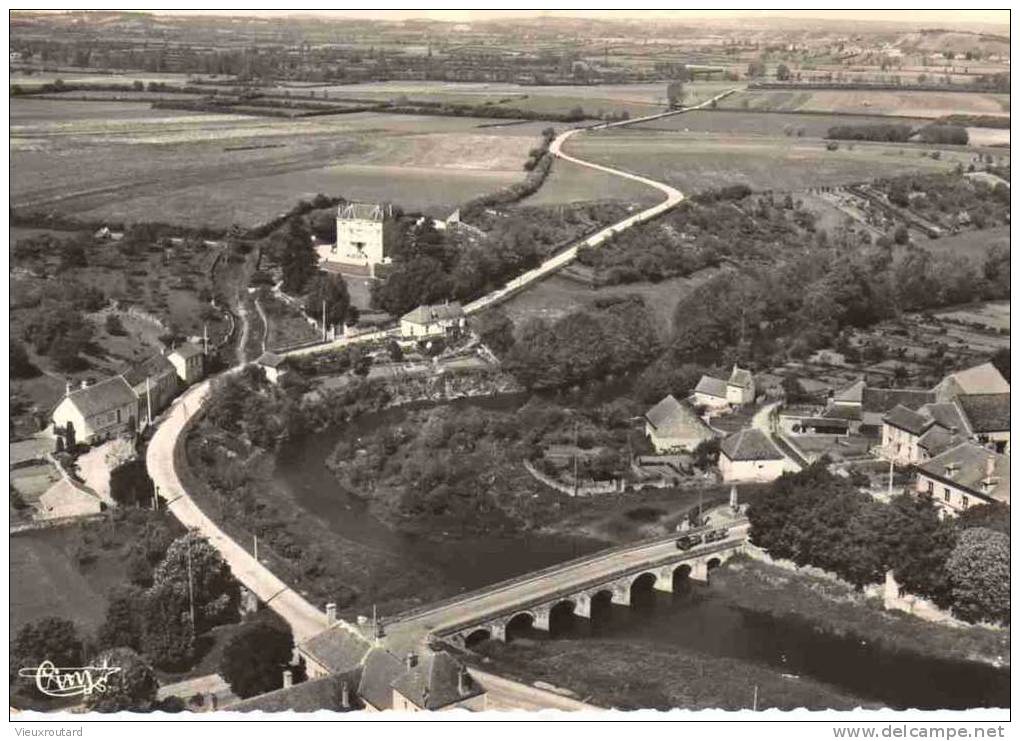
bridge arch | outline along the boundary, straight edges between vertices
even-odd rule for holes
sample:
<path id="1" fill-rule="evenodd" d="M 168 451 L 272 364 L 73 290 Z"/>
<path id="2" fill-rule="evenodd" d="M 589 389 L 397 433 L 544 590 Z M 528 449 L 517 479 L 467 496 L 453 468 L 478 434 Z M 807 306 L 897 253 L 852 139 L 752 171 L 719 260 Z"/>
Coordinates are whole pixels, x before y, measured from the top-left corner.
<path id="1" fill-rule="evenodd" d="M 688 563 L 682 563 L 675 566 L 672 570 L 672 590 L 674 594 L 683 594 L 690 590 L 691 586 L 690 580 L 692 573 L 692 566 Z"/>
<path id="2" fill-rule="evenodd" d="M 550 636 L 553 637 L 573 632 L 577 626 L 576 611 L 577 606 L 574 600 L 569 599 L 565 599 L 557 602 L 549 608 L 548 623 Z"/>
<path id="3" fill-rule="evenodd" d="M 505 641 L 509 643 L 516 638 L 526 637 L 533 631 L 536 621 L 536 615 L 530 611 L 521 611 L 510 617 L 505 624 L 504 630 L 505 634 Z"/>
<path id="4" fill-rule="evenodd" d="M 492 640 L 492 631 L 486 627 L 482 628 L 478 628 L 463 636 L 463 643 L 466 648 L 471 648 L 487 640 Z"/>
<path id="5" fill-rule="evenodd" d="M 635 576 L 630 583 L 630 604 L 634 607 L 648 607 L 654 604 L 655 598 L 655 594 L 656 574 L 651 572 L 644 572 Z"/>
<path id="6" fill-rule="evenodd" d="M 714 557 L 709 559 L 706 563 L 706 567 L 709 571 L 714 569 L 720 566 L 722 562 L 719 557 Z"/>

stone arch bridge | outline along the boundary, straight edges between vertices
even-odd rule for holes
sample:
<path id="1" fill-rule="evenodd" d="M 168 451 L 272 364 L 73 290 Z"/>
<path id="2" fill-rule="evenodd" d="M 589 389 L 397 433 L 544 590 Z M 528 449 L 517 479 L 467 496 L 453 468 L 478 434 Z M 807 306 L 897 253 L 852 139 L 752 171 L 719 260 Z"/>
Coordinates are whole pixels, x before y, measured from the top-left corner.
<path id="1" fill-rule="evenodd" d="M 684 579 L 707 581 L 710 570 L 745 549 L 747 522 L 742 520 L 731 524 L 724 539 L 682 551 L 675 546 L 676 536 L 624 546 L 600 552 L 389 618 L 381 623 L 382 640 L 396 652 L 410 651 L 430 636 L 442 638 L 464 646 L 484 637 L 504 641 L 511 625 L 528 624 L 532 629 L 549 630 L 553 614 L 563 613 L 589 619 L 597 607 L 609 605 L 629 606 L 637 588 L 670 593 Z"/>

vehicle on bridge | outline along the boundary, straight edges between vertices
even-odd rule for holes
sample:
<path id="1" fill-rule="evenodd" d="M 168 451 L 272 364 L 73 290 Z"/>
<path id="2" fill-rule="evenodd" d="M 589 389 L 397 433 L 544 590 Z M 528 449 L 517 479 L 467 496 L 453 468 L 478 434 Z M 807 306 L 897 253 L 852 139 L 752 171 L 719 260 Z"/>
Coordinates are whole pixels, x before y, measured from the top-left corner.
<path id="1" fill-rule="evenodd" d="M 702 533 L 692 533 L 683 535 L 675 541 L 677 549 L 685 551 L 699 545 L 720 541 L 726 538 L 729 531 L 728 528 L 719 528 Z"/>

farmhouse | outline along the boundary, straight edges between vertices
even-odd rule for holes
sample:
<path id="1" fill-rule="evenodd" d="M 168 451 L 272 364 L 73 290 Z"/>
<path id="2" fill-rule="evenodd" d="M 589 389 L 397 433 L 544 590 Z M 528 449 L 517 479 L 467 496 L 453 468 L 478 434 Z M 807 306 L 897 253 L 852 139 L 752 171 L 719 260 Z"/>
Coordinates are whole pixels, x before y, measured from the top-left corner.
<path id="1" fill-rule="evenodd" d="M 126 432 L 134 432 L 136 428 L 136 417 L 138 410 L 138 397 L 122 376 L 115 376 L 74 391 L 68 390 L 65 396 L 56 406 L 52 414 L 54 429 L 58 431 L 66 431 L 67 437 L 75 441 L 91 444 L 111 438 Z"/>
<path id="2" fill-rule="evenodd" d="M 707 375 L 702 376 L 694 391 L 694 400 L 696 405 L 715 409 L 752 403 L 756 396 L 754 379 L 751 372 L 734 365 L 728 381 Z"/>
<path id="3" fill-rule="evenodd" d="M 752 481 L 767 482 L 778 478 L 787 468 L 786 458 L 764 432 L 749 427 L 729 436 L 723 440 L 720 447 L 719 466 L 723 481 Z"/>
<path id="4" fill-rule="evenodd" d="M 947 514 L 955 514 L 975 504 L 997 501 L 1009 504 L 1009 456 L 996 453 L 970 441 L 965 441 L 918 465 L 916 487 L 917 494 L 931 496 L 933 501 Z"/>
<path id="5" fill-rule="evenodd" d="M 1010 435 L 1009 393 L 968 394 L 955 397 L 952 402 L 927 404 L 914 411 L 899 404 L 883 417 L 882 436 L 882 456 L 903 465 L 918 463 L 945 450 L 950 444 L 968 439 L 981 445 L 992 448 L 1000 453 L 1009 453 Z"/>
<path id="6" fill-rule="evenodd" d="M 191 343 L 184 343 L 172 350 L 167 357 L 176 370 L 179 379 L 186 385 L 190 385 L 204 377 L 204 355 L 202 349 Z"/>
<path id="7" fill-rule="evenodd" d="M 392 262 L 391 253 L 396 227 L 392 206 L 388 204 L 348 203 L 337 208 L 337 242 L 319 250 L 321 262 L 365 268 L 374 277 L 378 266 Z"/>
<path id="8" fill-rule="evenodd" d="M 285 358 L 272 352 L 266 351 L 256 361 L 257 365 L 264 370 L 266 377 L 271 383 L 278 384 L 287 373 Z"/>
<path id="9" fill-rule="evenodd" d="M 156 415 L 169 405 L 180 385 L 176 368 L 164 355 L 159 354 L 135 364 L 121 375 L 138 398 L 137 417 L 140 429 L 146 427 Z"/>
<path id="10" fill-rule="evenodd" d="M 671 395 L 667 395 L 645 414 L 646 433 L 657 453 L 661 453 L 693 449 L 700 443 L 713 437 L 711 430 L 705 424 L 689 407 Z"/>
<path id="11" fill-rule="evenodd" d="M 936 395 L 939 401 L 949 401 L 962 395 L 981 394 L 1007 394 L 1011 391 L 1009 384 L 992 363 L 985 363 L 974 367 L 947 375 L 934 389 Z"/>
<path id="12" fill-rule="evenodd" d="M 466 321 L 464 312 L 460 303 L 454 302 L 437 305 L 425 305 L 417 307 L 400 318 L 400 332 L 402 336 L 410 338 L 420 338 L 440 336 L 457 333 L 465 327 Z"/>

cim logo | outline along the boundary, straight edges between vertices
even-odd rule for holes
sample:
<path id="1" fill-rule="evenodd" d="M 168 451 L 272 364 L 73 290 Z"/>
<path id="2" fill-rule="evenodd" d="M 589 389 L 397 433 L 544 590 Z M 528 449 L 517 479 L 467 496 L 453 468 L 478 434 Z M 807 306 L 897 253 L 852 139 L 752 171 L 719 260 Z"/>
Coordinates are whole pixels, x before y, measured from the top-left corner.
<path id="1" fill-rule="evenodd" d="M 121 667 L 110 667 L 105 663 L 101 666 L 69 667 L 57 667 L 48 660 L 42 662 L 39 666 L 19 669 L 19 677 L 34 679 L 36 686 L 41 693 L 54 697 L 88 696 L 105 692 L 108 687 L 108 680 L 114 674 L 121 671 Z"/>

